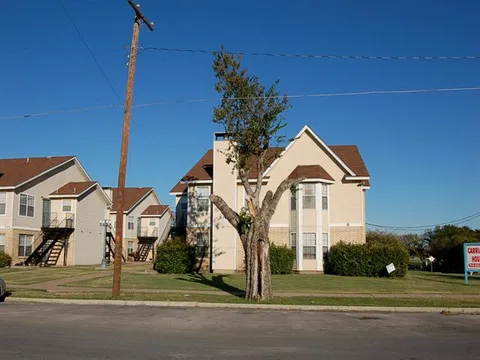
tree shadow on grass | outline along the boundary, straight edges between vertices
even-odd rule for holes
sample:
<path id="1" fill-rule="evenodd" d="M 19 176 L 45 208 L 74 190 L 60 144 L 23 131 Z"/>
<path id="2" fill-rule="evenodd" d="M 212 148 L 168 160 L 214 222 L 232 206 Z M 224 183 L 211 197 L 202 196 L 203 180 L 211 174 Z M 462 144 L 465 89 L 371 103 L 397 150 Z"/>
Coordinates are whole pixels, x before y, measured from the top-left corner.
<path id="1" fill-rule="evenodd" d="M 211 279 L 207 278 L 201 273 L 192 273 L 186 278 L 176 278 L 178 280 L 197 283 L 205 285 L 221 290 L 230 294 L 234 296 L 243 298 L 245 296 L 245 292 L 242 290 L 225 282 L 224 278 L 229 276 L 227 275 L 213 275 Z"/>

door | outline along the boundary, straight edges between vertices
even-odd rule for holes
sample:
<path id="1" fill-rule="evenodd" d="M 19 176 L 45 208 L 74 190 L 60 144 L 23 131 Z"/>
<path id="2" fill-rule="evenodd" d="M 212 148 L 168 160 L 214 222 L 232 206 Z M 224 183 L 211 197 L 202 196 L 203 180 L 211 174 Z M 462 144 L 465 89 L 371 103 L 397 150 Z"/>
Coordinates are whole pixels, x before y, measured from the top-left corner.
<path id="1" fill-rule="evenodd" d="M 43 214 L 42 221 L 43 227 L 49 227 L 49 226 L 51 223 L 51 203 L 49 199 L 43 199 Z"/>

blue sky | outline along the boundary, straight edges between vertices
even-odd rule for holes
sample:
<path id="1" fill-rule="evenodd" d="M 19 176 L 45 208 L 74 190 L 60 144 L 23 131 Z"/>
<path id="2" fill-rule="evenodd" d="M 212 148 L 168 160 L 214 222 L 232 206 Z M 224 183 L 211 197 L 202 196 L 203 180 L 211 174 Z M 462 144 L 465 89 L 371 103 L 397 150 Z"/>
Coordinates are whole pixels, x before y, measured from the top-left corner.
<path id="1" fill-rule="evenodd" d="M 292 100 L 293 108 L 286 113 L 288 137 L 295 134 L 307 123 L 329 144 L 357 144 L 371 173 L 372 187 L 367 196 L 367 222 L 399 226 L 412 226 L 450 221 L 480 211 L 479 168 L 480 92 L 472 92 L 336 97 Z M 449 56 L 480 55 L 479 1 L 306 1 L 243 1 L 236 6 L 224 1 L 171 1 L 141 0 L 142 11 L 157 25 L 152 34 L 143 26 L 139 43 L 144 46 L 204 49 L 218 49 L 223 43 L 230 51 L 245 51 L 351 55 Z M 116 99 L 57 1 L 19 0 L 8 4 L 9 16 L 4 16 L 0 25 L 0 117 L 55 110 L 117 104 Z M 244 65 L 268 84 L 278 78 L 280 91 L 292 94 L 398 89 L 441 88 L 480 86 L 480 60 L 458 61 L 391 61 L 295 59 L 289 58 L 244 57 Z M 221 129 L 211 123 L 214 102 L 160 105 L 133 109 L 127 186 L 154 186 L 163 202 L 170 204 L 174 201 L 167 193 L 175 183 L 212 144 L 212 133 Z M 116 186 L 123 116 L 120 108 L 13 120 L 1 120 L 2 138 L 1 157 L 77 155 L 92 177 L 106 186 Z M 212 57 L 204 54 L 145 52 L 138 57 L 134 104 L 163 100 L 209 98 L 218 96 L 213 89 Z M 131 41 L 132 11 L 126 1 L 64 0 L 65 5 L 123 100 L 127 73 L 125 48 Z M 466 225 L 480 227 L 478 218 Z"/>

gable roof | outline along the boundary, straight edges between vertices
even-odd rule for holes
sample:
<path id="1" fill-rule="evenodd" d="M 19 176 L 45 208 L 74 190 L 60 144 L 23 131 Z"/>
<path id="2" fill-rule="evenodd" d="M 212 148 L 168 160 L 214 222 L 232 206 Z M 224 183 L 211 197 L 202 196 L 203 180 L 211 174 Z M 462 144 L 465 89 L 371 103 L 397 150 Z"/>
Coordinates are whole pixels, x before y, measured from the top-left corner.
<path id="1" fill-rule="evenodd" d="M 162 216 L 169 208 L 169 206 L 167 205 L 149 205 L 141 214 L 141 215 L 146 216 Z"/>
<path id="2" fill-rule="evenodd" d="M 124 213 L 129 211 L 149 194 L 153 191 L 153 187 L 142 187 L 136 188 L 130 187 L 132 188 L 124 188 Z M 117 198 L 118 188 L 112 188 L 112 199 L 113 203 L 111 212 L 116 212 L 118 205 Z"/>
<path id="3" fill-rule="evenodd" d="M 85 182 L 70 182 L 64 185 L 50 194 L 52 196 L 79 196 L 96 184 L 98 183 L 93 181 L 92 181 L 89 181 Z"/>
<path id="4" fill-rule="evenodd" d="M 345 163 L 355 172 L 356 176 L 366 177 L 370 176 L 367 168 L 364 162 L 356 145 L 332 145 L 328 147 L 330 147 L 337 155 Z"/>
<path id="5" fill-rule="evenodd" d="M 333 181 L 335 180 L 331 176 L 324 168 L 319 165 L 298 165 L 287 178 L 292 179 L 297 179 L 301 178 L 312 179 L 319 179 Z"/>
<path id="6" fill-rule="evenodd" d="M 213 177 L 213 150 L 209 149 L 199 160 L 181 179 L 170 191 L 172 193 L 183 193 L 189 185 L 182 182 L 189 181 L 212 181 Z"/>
<path id="7" fill-rule="evenodd" d="M 292 141 L 285 147 L 273 147 L 269 148 L 266 158 L 266 169 L 264 173 L 265 178 L 282 156 L 294 143 L 303 133 L 308 132 L 325 150 L 339 165 L 347 174 L 348 180 L 354 180 L 358 177 L 364 178 L 370 176 L 367 168 L 356 145 L 334 145 L 328 146 L 309 126 L 305 125 Z M 213 150 L 208 150 L 203 156 L 190 170 L 170 191 L 171 196 L 181 194 L 187 189 L 188 185 L 186 182 L 191 181 L 212 181 L 213 177 Z M 312 168 L 308 170 L 302 167 L 301 171 L 307 171 L 308 175 L 312 171 L 319 176 L 321 174 L 325 176 L 319 178 L 327 180 L 333 179 L 322 167 L 318 165 L 320 169 L 316 168 Z M 257 178 L 257 173 L 256 168 L 252 168 L 250 174 L 250 178 Z"/>
<path id="8" fill-rule="evenodd" d="M 27 182 L 72 160 L 77 159 L 73 156 L 61 156 L 57 157 L 42 157 L 6 159 L 0 159 L 0 187 L 15 188 Z"/>

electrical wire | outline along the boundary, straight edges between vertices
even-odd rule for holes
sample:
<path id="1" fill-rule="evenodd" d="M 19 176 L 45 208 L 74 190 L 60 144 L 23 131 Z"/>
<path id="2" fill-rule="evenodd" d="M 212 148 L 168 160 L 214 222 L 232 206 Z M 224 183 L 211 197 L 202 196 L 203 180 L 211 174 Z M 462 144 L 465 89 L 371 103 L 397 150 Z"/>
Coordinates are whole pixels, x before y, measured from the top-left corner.
<path id="1" fill-rule="evenodd" d="M 295 58 L 329 59 L 356 60 L 479 60 L 480 56 L 403 56 L 375 56 L 353 55 L 341 55 L 311 54 L 280 53 L 256 52 L 233 52 L 227 51 L 225 52 L 232 55 L 249 56 L 278 57 Z M 166 48 L 164 47 L 139 47 L 140 50 L 145 51 L 177 52 L 191 53 L 212 54 L 217 52 L 212 50 L 198 49 Z"/>
<path id="2" fill-rule="evenodd" d="M 115 89 L 113 85 L 107 76 L 105 72 L 93 53 L 85 39 L 73 20 L 63 2 L 63 0 L 58 0 L 59 3 L 66 15 L 72 25 L 85 46 L 94 62 L 96 63 L 98 69 L 108 84 L 119 103 L 119 105 L 123 103 L 120 97 Z"/>
<path id="3" fill-rule="evenodd" d="M 446 222 L 435 224 L 426 225 L 412 226 L 401 226 L 381 225 L 377 224 L 367 223 L 366 224 L 373 227 L 394 230 L 417 230 L 419 231 L 434 228 L 438 226 L 457 224 L 461 224 L 480 217 L 480 212 L 478 212 L 462 218 Z"/>
<path id="4" fill-rule="evenodd" d="M 376 90 L 352 92 L 326 93 L 285 95 L 278 96 L 275 98 L 281 98 L 285 97 L 290 99 L 307 98 L 333 97 L 348 96 L 384 95 L 395 94 L 433 93 L 440 92 L 457 92 L 478 91 L 480 90 L 480 86 L 476 87 L 454 88 L 409 89 L 399 90 Z M 74 112 L 89 111 L 100 109 L 121 107 L 123 105 L 103 105 L 84 108 L 78 108 L 63 110 L 56 110 L 37 113 L 33 113 L 21 115 L 5 116 L 0 117 L 0 120 L 11 120 L 28 118 Z M 137 104 L 136 104 L 131 107 L 135 108 L 147 107 L 151 106 L 184 103 L 195 103 L 219 101 L 223 99 L 220 97 L 215 97 L 213 98 L 185 99 L 173 100 L 162 100 Z M 265 99 L 269 97 L 234 97 L 229 100 L 261 99 Z"/>

